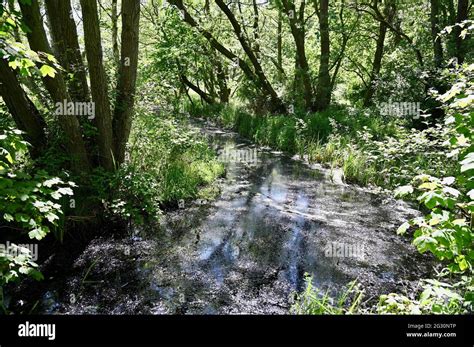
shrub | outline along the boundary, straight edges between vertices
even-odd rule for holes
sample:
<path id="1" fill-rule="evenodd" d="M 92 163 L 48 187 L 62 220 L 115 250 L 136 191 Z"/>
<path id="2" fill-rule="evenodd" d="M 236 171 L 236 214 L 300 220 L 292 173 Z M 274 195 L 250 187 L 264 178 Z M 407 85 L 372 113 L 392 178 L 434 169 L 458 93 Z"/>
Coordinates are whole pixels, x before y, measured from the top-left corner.
<path id="1" fill-rule="evenodd" d="M 56 236 L 62 239 L 62 229 L 58 228 L 59 223 L 63 216 L 62 206 L 59 202 L 63 196 L 69 196 L 73 195 L 72 187 L 76 187 L 73 182 L 65 182 L 57 177 L 51 177 L 44 171 L 35 171 L 33 167 L 29 167 L 30 161 L 28 155 L 28 143 L 22 140 L 21 131 L 11 128 L 5 128 L 0 135 L 0 223 L 13 230 L 18 230 L 16 238 L 20 238 L 22 232 L 27 232 L 31 239 L 42 240 L 51 230 L 56 231 Z M 11 243 L 8 250 L 0 252 L 0 305 L 6 313 L 6 308 L 3 302 L 4 298 L 4 286 L 9 283 L 17 281 L 23 276 L 28 276 L 38 280 L 42 279 L 42 275 L 36 270 L 37 265 L 32 260 L 32 255 L 28 249 Z"/>

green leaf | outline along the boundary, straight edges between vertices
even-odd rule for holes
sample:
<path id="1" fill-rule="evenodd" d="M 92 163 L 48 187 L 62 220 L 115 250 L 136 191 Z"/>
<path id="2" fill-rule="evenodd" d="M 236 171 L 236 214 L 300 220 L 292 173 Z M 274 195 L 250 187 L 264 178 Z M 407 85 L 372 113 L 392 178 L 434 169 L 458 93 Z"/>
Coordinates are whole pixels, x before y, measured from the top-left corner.
<path id="1" fill-rule="evenodd" d="M 49 231 L 50 231 L 48 227 L 44 226 L 41 226 L 30 231 L 28 235 L 29 235 L 30 238 L 40 240 L 46 236 Z"/>
<path id="2" fill-rule="evenodd" d="M 13 69 L 15 70 L 16 69 L 22 66 L 20 64 L 17 60 L 12 60 L 14 61 L 10 61 L 8 65 Z"/>
<path id="3" fill-rule="evenodd" d="M 19 213 L 15 214 L 15 219 L 17 222 L 28 223 L 30 218 L 28 215 L 22 213 Z"/>
<path id="4" fill-rule="evenodd" d="M 418 186 L 418 189 L 423 190 L 423 189 L 432 190 L 436 189 L 438 186 L 438 184 L 434 182 L 426 182 Z"/>
<path id="5" fill-rule="evenodd" d="M 52 186 L 62 182 L 60 178 L 54 177 L 56 178 L 49 179 L 43 182 L 43 185 L 47 187 L 52 187 Z"/>
<path id="6" fill-rule="evenodd" d="M 464 255 L 461 255 L 456 258 L 456 262 L 457 262 L 461 271 L 464 271 L 469 268 L 468 262 L 466 260 Z"/>
<path id="7" fill-rule="evenodd" d="M 46 54 L 47 59 L 52 62 L 54 63 L 58 63 L 57 62 L 56 58 L 52 55 L 50 54 Z"/>
<path id="8" fill-rule="evenodd" d="M 434 246 L 439 243 L 438 242 L 437 240 L 427 235 L 422 235 L 414 239 L 413 243 L 416 247 L 417 245 L 418 250 L 422 253 L 426 252 L 428 250 L 433 250 L 433 246 Z"/>
<path id="9" fill-rule="evenodd" d="M 59 217 L 55 214 L 51 212 L 48 212 L 45 216 L 48 220 L 49 222 L 54 223 L 54 221 L 59 219 Z"/>
<path id="10" fill-rule="evenodd" d="M 48 76 L 52 78 L 54 78 L 56 73 L 56 70 L 50 66 L 46 65 L 43 65 L 40 69 L 40 71 L 43 77 Z"/>
<path id="11" fill-rule="evenodd" d="M 395 197 L 402 197 L 408 194 L 414 193 L 413 192 L 413 187 L 410 185 L 404 185 L 406 186 L 401 186 L 396 189 L 394 193 L 395 195 Z"/>
<path id="12" fill-rule="evenodd" d="M 405 234 L 409 227 L 410 227 L 410 223 L 408 222 L 404 222 L 397 230 L 397 234 L 401 235 Z"/>
<path id="13" fill-rule="evenodd" d="M 470 162 L 470 163 L 465 164 L 461 166 L 461 172 L 464 172 L 469 170 L 474 169 L 474 162 Z"/>
<path id="14" fill-rule="evenodd" d="M 468 197 L 472 200 L 474 200 L 474 189 L 471 189 L 467 194 Z"/>
<path id="15" fill-rule="evenodd" d="M 20 200 L 23 201 L 24 201 L 28 200 L 29 196 L 27 194 L 23 194 L 20 196 Z"/>
<path id="16" fill-rule="evenodd" d="M 9 222 L 13 221 L 14 219 L 14 218 L 11 214 L 7 213 L 4 213 L 4 216 L 3 216 L 6 221 Z"/>
<path id="17" fill-rule="evenodd" d="M 27 275 L 32 278 L 38 281 L 41 280 L 45 279 L 44 278 L 43 274 L 39 271 L 33 268 L 29 268 Z"/>

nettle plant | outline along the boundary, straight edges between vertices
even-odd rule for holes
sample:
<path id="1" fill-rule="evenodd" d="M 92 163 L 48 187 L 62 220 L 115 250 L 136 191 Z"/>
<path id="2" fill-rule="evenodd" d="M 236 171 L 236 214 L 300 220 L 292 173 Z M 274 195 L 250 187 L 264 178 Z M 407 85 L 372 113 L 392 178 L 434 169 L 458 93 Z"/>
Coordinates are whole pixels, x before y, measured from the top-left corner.
<path id="1" fill-rule="evenodd" d="M 474 194 L 474 153 L 472 144 L 474 123 L 474 64 L 463 67 L 457 67 L 454 72 L 455 80 L 452 87 L 445 93 L 436 97 L 443 103 L 446 113 L 445 126 L 451 133 L 444 145 L 450 148 L 447 157 L 457 158 L 457 175 L 440 178 L 425 174 L 415 176 L 410 185 L 402 186 L 396 189 L 396 196 L 414 195 L 418 201 L 428 209 L 429 213 L 424 216 L 413 219 L 403 224 L 398 230 L 398 234 L 403 234 L 411 227 L 415 227 L 413 243 L 421 253 L 428 251 L 434 254 L 438 259 L 449 262 L 447 268 L 452 273 L 472 273 L 474 262 L 474 236 L 473 232 Z M 439 161 L 439 166 L 444 165 L 443 161 Z"/>

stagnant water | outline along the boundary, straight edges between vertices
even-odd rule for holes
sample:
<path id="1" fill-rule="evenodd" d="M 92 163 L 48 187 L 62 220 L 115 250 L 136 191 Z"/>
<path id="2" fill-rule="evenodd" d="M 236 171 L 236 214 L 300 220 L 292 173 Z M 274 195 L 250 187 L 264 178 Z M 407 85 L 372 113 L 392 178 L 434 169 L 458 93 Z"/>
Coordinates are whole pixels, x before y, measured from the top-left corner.
<path id="1" fill-rule="evenodd" d="M 405 203 L 350 185 L 332 182 L 329 171 L 318 166 L 312 166 L 283 154 L 256 147 L 240 138 L 237 134 L 221 130 L 208 124 L 201 124 L 201 129 L 220 150 L 228 172 L 219 184 L 223 192 L 212 202 L 186 202 L 178 209 L 167 213 L 159 226 L 150 231 L 136 229 L 131 236 L 120 238 L 104 237 L 93 240 L 76 260 L 68 274 L 46 279 L 46 289 L 34 310 L 39 313 L 110 314 L 130 313 L 177 314 L 289 313 L 292 293 L 304 289 L 304 273 L 312 275 L 314 285 L 335 294 L 356 277 L 366 291 L 366 299 L 375 298 L 381 293 L 410 291 L 418 279 L 427 275 L 430 268 L 428 257 L 420 256 L 408 240 L 396 235 L 399 224 L 418 213 Z"/>

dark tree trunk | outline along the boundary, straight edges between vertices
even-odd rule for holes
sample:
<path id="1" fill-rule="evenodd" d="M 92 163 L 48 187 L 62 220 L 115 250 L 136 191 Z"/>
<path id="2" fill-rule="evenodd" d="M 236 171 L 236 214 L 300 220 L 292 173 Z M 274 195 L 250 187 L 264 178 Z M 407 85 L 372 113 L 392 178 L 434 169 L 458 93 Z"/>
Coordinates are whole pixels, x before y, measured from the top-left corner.
<path id="1" fill-rule="evenodd" d="M 198 94 L 202 100 L 209 104 L 214 104 L 214 101 L 211 95 L 207 93 L 202 90 L 198 86 L 193 83 L 183 74 L 181 74 L 180 77 L 181 81 L 184 85 Z"/>
<path id="2" fill-rule="evenodd" d="M 259 39 L 259 14 L 258 5 L 256 0 L 252 0 L 253 9 L 254 15 L 253 27 L 254 41 L 254 49 L 257 59 L 259 59 L 260 52 Z"/>
<path id="3" fill-rule="evenodd" d="M 105 70 L 103 66 L 103 57 L 97 5 L 96 0 L 80 0 L 83 18 L 84 38 L 90 78 L 92 99 L 95 104 L 96 114 L 94 121 L 98 129 L 97 143 L 99 147 L 100 165 L 107 170 L 114 170 L 113 155 L 113 147 L 112 124 L 110 106 L 108 96 L 108 83 Z"/>
<path id="4" fill-rule="evenodd" d="M 317 87 L 316 90 L 316 99 L 315 106 L 316 110 L 320 111 L 324 110 L 329 106 L 331 98 L 331 78 L 329 72 L 330 46 L 329 31 L 329 0 L 320 0 L 318 12 L 320 27 L 320 43 L 321 47 L 320 52 L 320 63 Z"/>
<path id="5" fill-rule="evenodd" d="M 21 87 L 21 86 L 14 71 L 8 65 L 6 60 L 0 58 L 0 95 L 5 103 L 17 126 L 21 130 L 26 134 L 25 138 L 33 147 L 31 152 L 33 157 L 38 156 L 46 144 L 46 136 L 44 131 L 45 123 L 35 106 Z"/>
<path id="6" fill-rule="evenodd" d="M 217 55 L 218 54 L 213 54 L 215 60 L 216 68 L 217 73 L 216 73 L 218 88 L 219 86 L 219 98 L 221 103 L 228 103 L 229 101 L 230 93 L 230 89 L 228 88 L 227 81 L 227 75 L 224 67 L 221 60 L 220 59 Z"/>
<path id="7" fill-rule="evenodd" d="M 383 56 L 384 52 L 384 47 L 386 35 L 388 27 L 385 21 L 379 21 L 379 31 L 377 39 L 376 47 L 369 83 L 366 90 L 363 103 L 364 107 L 366 107 L 370 105 L 373 96 L 375 92 L 375 87 L 374 83 L 379 74 L 381 69 Z M 395 13 L 395 9 L 391 3 L 387 3 L 384 10 L 387 21 L 391 22 Z"/>
<path id="8" fill-rule="evenodd" d="M 457 25 L 453 30 L 455 36 L 456 52 L 456 57 L 459 64 L 463 64 L 466 52 L 466 43 L 464 39 L 460 36 L 461 32 L 461 28 Z M 467 19 L 468 15 L 469 5 L 469 0 L 458 0 L 456 23 L 460 23 Z"/>
<path id="9" fill-rule="evenodd" d="M 89 101 L 89 89 L 88 89 L 86 72 L 79 45 L 76 24 L 73 18 L 70 0 L 45 0 L 53 41 L 53 47 L 60 63 L 67 73 L 74 76 L 68 80 L 68 88 L 71 100 L 81 102 Z"/>
<path id="10" fill-rule="evenodd" d="M 294 2 L 289 0 L 282 0 L 283 7 L 288 16 L 291 31 L 295 42 L 296 50 L 296 56 L 295 87 L 296 95 L 303 94 L 304 102 L 306 109 L 310 109 L 312 105 L 312 100 L 313 94 L 308 63 L 305 50 L 305 20 L 304 15 L 305 1 L 303 0 L 297 14 Z"/>
<path id="11" fill-rule="evenodd" d="M 424 63 L 423 56 L 419 48 L 415 44 L 412 38 L 408 36 L 403 30 L 402 32 L 400 20 L 395 23 L 391 23 L 380 11 L 378 7 L 378 3 L 379 2 L 375 1 L 369 6 L 373 12 L 369 14 L 371 14 L 373 18 L 380 22 L 384 22 L 388 29 L 393 32 L 396 36 L 397 40 L 398 41 L 402 39 L 406 41 L 409 45 L 415 54 L 417 60 L 420 66 L 424 68 Z"/>
<path id="12" fill-rule="evenodd" d="M 117 164 L 123 163 L 125 156 L 126 145 L 131 130 L 136 84 L 138 60 L 139 36 L 140 0 L 122 0 L 122 11 L 121 62 L 119 70 L 119 78 L 117 86 L 117 96 L 115 106 L 113 124 L 115 144 L 115 153 Z"/>
<path id="13" fill-rule="evenodd" d="M 430 0 L 431 10 L 430 14 L 431 28 L 431 32 L 433 43 L 434 60 L 434 64 L 436 68 L 440 68 L 442 66 L 443 58 L 443 51 L 441 37 L 438 36 L 440 32 L 439 18 L 440 14 L 440 5 L 439 0 Z"/>
<path id="14" fill-rule="evenodd" d="M 112 26 L 112 44 L 114 60 L 117 68 L 117 70 L 120 64 L 120 54 L 118 40 L 118 0 L 112 0 L 111 16 Z"/>
<path id="15" fill-rule="evenodd" d="M 277 55 L 278 75 L 279 81 L 282 81 L 283 77 L 283 71 L 282 73 L 283 68 L 282 49 L 282 14 L 280 10 L 278 15 L 277 32 Z"/>
<path id="16" fill-rule="evenodd" d="M 210 32 L 200 27 L 194 19 L 187 11 L 184 5 L 182 0 L 169 0 L 169 3 L 176 6 L 180 11 L 183 11 L 184 15 L 184 21 L 190 25 L 195 28 L 207 39 L 211 46 L 227 58 L 233 62 L 237 62 L 239 66 L 248 79 L 252 80 L 256 78 L 256 77 L 252 70 L 247 63 L 229 50 L 218 41 L 214 37 Z"/>
<path id="17" fill-rule="evenodd" d="M 58 115 L 59 124 L 65 134 L 67 149 L 72 158 L 72 169 L 77 172 L 88 171 L 90 167 L 85 145 L 81 132 L 79 122 L 75 116 L 67 115 Z M 53 53 L 49 45 L 43 25 L 38 0 L 33 0 L 30 5 L 20 2 L 21 10 L 24 22 L 30 29 L 27 36 L 31 50 L 52 54 Z M 47 76 L 43 77 L 43 81 L 52 99 L 56 103 L 62 103 L 70 100 L 67 90 L 66 84 L 60 71 L 56 71 L 56 74 L 54 78 Z"/>
<path id="18" fill-rule="evenodd" d="M 383 55 L 384 49 L 384 44 L 387 28 L 383 22 L 379 22 L 379 34 L 377 39 L 376 50 L 374 56 L 373 64 L 368 87 L 365 92 L 363 106 L 368 107 L 375 92 L 375 88 L 374 84 L 376 79 L 380 72 Z"/>

